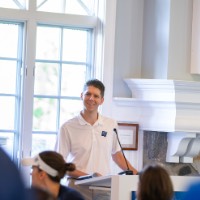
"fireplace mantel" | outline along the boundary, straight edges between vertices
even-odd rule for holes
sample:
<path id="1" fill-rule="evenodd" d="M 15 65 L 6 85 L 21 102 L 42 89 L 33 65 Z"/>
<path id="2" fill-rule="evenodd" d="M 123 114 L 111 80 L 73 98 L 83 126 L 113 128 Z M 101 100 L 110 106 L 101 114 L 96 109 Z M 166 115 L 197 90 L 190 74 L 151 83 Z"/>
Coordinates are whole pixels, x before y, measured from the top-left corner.
<path id="1" fill-rule="evenodd" d="M 138 122 L 140 126 L 140 130 L 158 131 L 172 133 L 169 134 L 168 149 L 168 156 L 167 160 L 173 162 L 192 162 L 192 160 L 195 155 L 188 156 L 188 149 L 192 145 L 196 145 L 196 141 L 191 138 L 198 138 L 200 134 L 200 82 L 172 80 L 156 79 L 125 79 L 125 81 L 132 93 L 132 98 L 114 98 L 113 100 L 118 108 L 119 115 L 115 114 L 119 121 L 131 121 Z M 188 137 L 188 141 L 194 141 L 192 142 L 184 143 Z M 180 152 L 180 148 L 182 148 L 181 154 Z M 187 155 L 185 158 L 183 154 Z"/>
<path id="2" fill-rule="evenodd" d="M 184 81 L 173 80 L 153 79 L 124 79 L 132 93 L 132 98 L 114 98 L 115 103 L 120 106 L 132 107 L 137 110 L 134 117 L 136 122 L 137 120 L 140 125 L 140 128 L 144 130 L 160 131 L 171 132 L 191 132 L 195 133 L 200 132 L 200 82 Z"/>

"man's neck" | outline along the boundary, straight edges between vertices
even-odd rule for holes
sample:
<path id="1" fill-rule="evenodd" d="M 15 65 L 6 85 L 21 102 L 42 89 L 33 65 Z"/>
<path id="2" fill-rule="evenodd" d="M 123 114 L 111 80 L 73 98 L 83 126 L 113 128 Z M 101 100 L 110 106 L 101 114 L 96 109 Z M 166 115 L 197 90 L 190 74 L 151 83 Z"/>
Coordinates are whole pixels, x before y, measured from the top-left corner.
<path id="1" fill-rule="evenodd" d="M 85 119 L 86 123 L 87 122 L 92 125 L 98 120 L 98 112 L 89 112 L 85 110 L 84 110 L 82 111 L 81 112 L 82 117 Z"/>

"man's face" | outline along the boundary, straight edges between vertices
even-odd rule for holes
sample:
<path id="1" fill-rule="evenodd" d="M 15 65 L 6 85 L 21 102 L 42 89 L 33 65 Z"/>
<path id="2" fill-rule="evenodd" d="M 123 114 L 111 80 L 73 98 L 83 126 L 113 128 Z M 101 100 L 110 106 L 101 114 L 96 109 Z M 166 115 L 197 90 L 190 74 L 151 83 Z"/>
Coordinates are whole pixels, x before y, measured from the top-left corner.
<path id="1" fill-rule="evenodd" d="M 104 99 L 101 95 L 101 93 L 99 89 L 93 86 L 88 86 L 85 91 L 81 94 L 81 97 L 83 101 L 84 107 L 84 109 L 91 112 L 93 111 L 97 111 L 100 104 L 101 105 L 104 101 Z"/>

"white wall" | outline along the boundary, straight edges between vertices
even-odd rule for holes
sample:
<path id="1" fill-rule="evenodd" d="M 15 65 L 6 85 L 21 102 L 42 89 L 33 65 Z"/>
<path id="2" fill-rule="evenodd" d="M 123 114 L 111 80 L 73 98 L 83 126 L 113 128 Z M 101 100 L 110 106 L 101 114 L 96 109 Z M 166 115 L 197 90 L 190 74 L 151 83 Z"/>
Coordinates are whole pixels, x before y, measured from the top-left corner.
<path id="1" fill-rule="evenodd" d="M 113 85 L 113 97 L 131 97 L 131 93 L 122 79 L 129 78 L 139 78 L 162 79 L 185 80 L 191 80 L 200 81 L 200 75 L 194 75 L 190 74 L 190 61 L 191 41 L 193 1 L 191 0 L 117 0 L 116 26 L 115 39 L 115 47 Z"/>
<path id="2" fill-rule="evenodd" d="M 118 96 L 123 97 L 132 96 L 130 91 L 123 80 L 125 78 L 136 78 L 141 76 L 141 63 L 142 41 L 143 17 L 143 0 L 117 0 L 117 7 L 115 37 L 115 47 L 114 70 L 114 86 L 113 84 L 114 92 L 114 96 Z"/>
<path id="3" fill-rule="evenodd" d="M 145 0 L 144 7 L 143 35 L 142 58 L 142 78 L 161 79 L 167 79 L 168 55 L 169 32 L 169 27 L 170 5 L 170 0 Z"/>
<path id="4" fill-rule="evenodd" d="M 168 79 L 179 80 L 195 80 L 200 81 L 200 76 L 195 76 L 191 74 L 190 73 L 191 46 L 192 26 L 192 17 L 193 5 L 193 1 L 189 0 L 175 0 L 171 1 L 170 25 L 169 46 L 169 54 L 168 75 Z"/>

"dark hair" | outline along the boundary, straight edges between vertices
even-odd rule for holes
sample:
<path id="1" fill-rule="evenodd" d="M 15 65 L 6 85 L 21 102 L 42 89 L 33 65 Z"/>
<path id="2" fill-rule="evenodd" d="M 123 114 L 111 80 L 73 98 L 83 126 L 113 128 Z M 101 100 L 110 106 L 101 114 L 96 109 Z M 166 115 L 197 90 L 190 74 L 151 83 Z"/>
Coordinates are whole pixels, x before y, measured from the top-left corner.
<path id="1" fill-rule="evenodd" d="M 170 177 L 168 173 L 162 166 L 158 165 L 147 165 L 139 174 L 139 181 L 137 195 L 137 199 L 140 200 L 171 200 L 173 196 L 173 186 Z"/>
<path id="2" fill-rule="evenodd" d="M 105 87 L 103 83 L 97 79 L 90 79 L 92 80 L 88 80 L 85 84 L 83 90 L 85 91 L 88 86 L 93 86 L 99 89 L 101 93 L 101 96 L 104 97 L 105 89 Z"/>
<path id="3" fill-rule="evenodd" d="M 67 170 L 68 171 L 74 171 L 75 169 L 75 165 L 72 163 L 66 163 L 62 155 L 54 151 L 44 151 L 40 153 L 39 154 L 40 158 L 48 165 L 54 169 L 58 171 L 58 175 L 55 177 L 52 176 L 48 174 L 49 178 L 53 181 L 56 182 L 60 182 L 60 181 L 65 175 Z"/>

